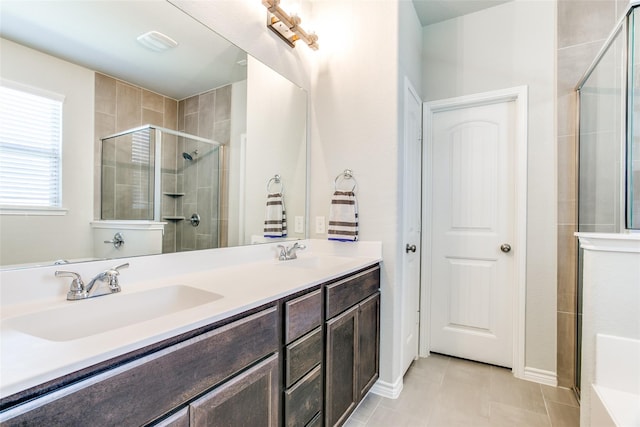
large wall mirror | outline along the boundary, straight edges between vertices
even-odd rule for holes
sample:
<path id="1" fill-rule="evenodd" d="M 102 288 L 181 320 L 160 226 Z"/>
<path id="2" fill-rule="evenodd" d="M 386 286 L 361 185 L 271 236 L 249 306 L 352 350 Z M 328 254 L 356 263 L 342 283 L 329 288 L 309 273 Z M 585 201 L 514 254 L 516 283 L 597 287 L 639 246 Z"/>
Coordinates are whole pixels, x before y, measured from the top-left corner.
<path id="1" fill-rule="evenodd" d="M 307 150 L 307 93 L 167 1 L 38 1 L 2 0 L 0 18 L 0 74 L 2 85 L 42 94 L 53 94 L 62 101 L 61 186 L 62 202 L 59 208 L 34 208 L 0 205 L 0 268 L 10 268 L 68 262 L 254 244 L 275 240 L 264 236 L 265 219 L 281 221 L 281 212 L 267 206 L 268 195 L 283 194 L 288 227 L 281 239 L 305 239 L 307 231 L 293 225 L 306 222 Z M 136 40 L 148 33 L 148 47 Z"/>

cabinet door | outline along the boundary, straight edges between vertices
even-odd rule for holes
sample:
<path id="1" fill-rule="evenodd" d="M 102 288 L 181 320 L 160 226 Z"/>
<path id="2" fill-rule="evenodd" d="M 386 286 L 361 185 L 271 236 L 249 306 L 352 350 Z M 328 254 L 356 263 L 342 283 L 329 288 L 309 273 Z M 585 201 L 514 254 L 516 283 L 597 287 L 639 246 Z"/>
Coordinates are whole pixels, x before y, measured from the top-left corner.
<path id="1" fill-rule="evenodd" d="M 278 404 L 279 386 L 278 354 L 276 353 L 267 359 L 211 391 L 190 405 L 190 425 L 198 427 L 236 426 L 277 427 L 279 410 Z"/>
<path id="2" fill-rule="evenodd" d="M 357 364 L 358 368 L 358 383 L 359 399 L 363 398 L 379 377 L 379 337 L 380 315 L 379 305 L 380 303 L 380 293 L 378 292 L 359 304 L 358 324 L 359 346 L 359 351 Z"/>
<path id="3" fill-rule="evenodd" d="M 358 315 L 359 307 L 356 305 L 342 314 L 328 321 L 326 327 L 326 385 L 325 408 L 326 426 L 341 425 L 356 406 L 358 399 L 356 362 L 358 351 Z"/>

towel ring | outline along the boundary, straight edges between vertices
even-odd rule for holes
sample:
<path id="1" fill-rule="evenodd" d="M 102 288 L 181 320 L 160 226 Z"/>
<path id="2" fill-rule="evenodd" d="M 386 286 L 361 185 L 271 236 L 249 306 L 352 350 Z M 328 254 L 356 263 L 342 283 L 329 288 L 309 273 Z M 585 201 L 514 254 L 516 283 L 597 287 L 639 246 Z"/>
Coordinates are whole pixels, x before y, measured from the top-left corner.
<path id="1" fill-rule="evenodd" d="M 341 177 L 342 179 L 343 180 L 353 180 L 354 184 L 350 191 L 352 192 L 356 189 L 357 185 L 357 181 L 353 175 L 353 173 L 350 169 L 346 169 L 343 173 L 337 175 L 334 181 L 334 191 L 338 191 L 338 184 L 340 180 Z"/>
<path id="2" fill-rule="evenodd" d="M 284 188 L 283 181 L 282 183 L 281 176 L 277 174 L 269 180 L 267 184 L 267 192 L 270 193 L 272 192 L 270 188 L 272 184 L 280 184 L 280 189 L 279 193 L 282 193 Z"/>

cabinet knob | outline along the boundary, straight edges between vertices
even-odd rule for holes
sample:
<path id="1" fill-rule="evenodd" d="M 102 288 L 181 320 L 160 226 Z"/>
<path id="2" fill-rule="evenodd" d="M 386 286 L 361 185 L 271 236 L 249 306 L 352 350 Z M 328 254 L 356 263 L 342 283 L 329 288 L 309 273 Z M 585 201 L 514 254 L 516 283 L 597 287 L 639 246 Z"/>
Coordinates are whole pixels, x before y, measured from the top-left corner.
<path id="1" fill-rule="evenodd" d="M 412 245 L 408 244 L 406 246 L 406 253 L 412 252 L 415 253 L 417 249 L 416 245 Z"/>

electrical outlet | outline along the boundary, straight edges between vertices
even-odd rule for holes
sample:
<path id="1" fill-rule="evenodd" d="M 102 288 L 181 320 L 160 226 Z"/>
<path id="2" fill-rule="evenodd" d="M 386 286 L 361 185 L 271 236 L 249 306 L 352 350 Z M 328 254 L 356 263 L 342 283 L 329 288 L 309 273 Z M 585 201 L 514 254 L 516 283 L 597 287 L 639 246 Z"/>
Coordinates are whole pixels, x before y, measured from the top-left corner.
<path id="1" fill-rule="evenodd" d="M 316 216 L 316 230 L 315 230 L 317 234 L 324 234 L 325 232 L 325 217 L 323 216 Z"/>
<path id="2" fill-rule="evenodd" d="M 297 233 L 303 233 L 304 231 L 304 220 L 303 216 L 295 216 L 295 218 L 294 231 Z"/>

